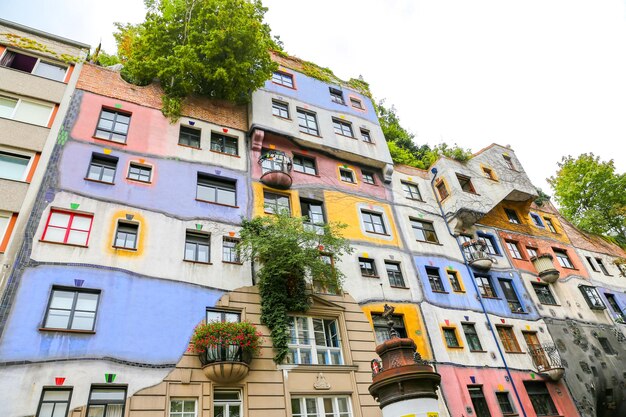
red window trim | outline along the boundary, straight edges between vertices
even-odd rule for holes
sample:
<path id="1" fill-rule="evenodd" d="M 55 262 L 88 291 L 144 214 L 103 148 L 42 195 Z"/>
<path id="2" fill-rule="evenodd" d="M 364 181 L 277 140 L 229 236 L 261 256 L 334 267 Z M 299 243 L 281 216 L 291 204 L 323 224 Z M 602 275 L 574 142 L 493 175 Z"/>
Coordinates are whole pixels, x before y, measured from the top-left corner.
<path id="1" fill-rule="evenodd" d="M 69 234 L 71 230 L 81 231 L 83 232 L 86 230 L 76 229 L 72 229 L 72 224 L 75 217 L 86 217 L 91 219 L 87 233 L 87 238 L 85 244 L 86 247 L 88 245 L 91 232 L 93 225 L 93 214 L 84 213 L 80 213 L 69 210 L 55 209 L 51 209 L 49 213 L 41 240 L 46 242 L 46 235 L 50 226 L 50 220 L 53 213 L 64 213 L 70 215 L 70 217 L 66 230 L 63 242 L 53 241 L 50 242 L 57 243 L 68 244 L 67 239 L 68 241 Z M 53 228 L 57 228 L 62 229 L 58 226 L 52 226 Z"/>

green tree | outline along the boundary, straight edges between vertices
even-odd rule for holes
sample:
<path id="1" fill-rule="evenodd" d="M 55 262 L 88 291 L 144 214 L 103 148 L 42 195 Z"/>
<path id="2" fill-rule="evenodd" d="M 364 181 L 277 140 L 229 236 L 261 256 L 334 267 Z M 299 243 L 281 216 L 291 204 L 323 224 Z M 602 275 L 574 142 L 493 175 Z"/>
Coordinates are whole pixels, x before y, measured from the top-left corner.
<path id="1" fill-rule="evenodd" d="M 270 56 L 270 50 L 279 46 L 272 38 L 269 26 L 262 21 L 266 10 L 258 0 L 144 0 L 148 9 L 144 23 L 136 25 L 117 25 L 118 31 L 115 36 L 118 43 L 118 54 L 124 65 L 122 75 L 129 81 L 143 86 L 158 78 L 165 93 L 163 101 L 165 114 L 174 120 L 179 117 L 182 100 L 191 94 L 195 94 L 242 103 L 249 101 L 252 92 L 264 84 L 276 67 Z"/>
<path id="2" fill-rule="evenodd" d="M 626 244 L 626 175 L 617 173 L 613 161 L 603 162 L 599 156 L 590 153 L 580 155 L 576 158 L 569 156 L 563 157 L 556 175 L 547 179 L 554 191 L 554 196 L 561 209 L 561 213 L 576 226 L 585 231 L 614 238 L 621 245 Z"/>

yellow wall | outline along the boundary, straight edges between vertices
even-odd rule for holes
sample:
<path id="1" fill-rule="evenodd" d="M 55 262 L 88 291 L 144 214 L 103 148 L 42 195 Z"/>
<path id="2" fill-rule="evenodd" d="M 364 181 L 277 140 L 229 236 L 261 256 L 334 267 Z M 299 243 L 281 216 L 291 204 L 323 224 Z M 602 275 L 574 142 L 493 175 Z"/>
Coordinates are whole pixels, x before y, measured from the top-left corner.
<path id="1" fill-rule="evenodd" d="M 104 237 L 107 243 L 103 246 L 107 252 L 116 256 L 131 257 L 138 257 L 142 256 L 145 248 L 145 243 L 147 240 L 147 223 L 141 214 L 132 210 L 119 210 L 114 213 L 110 222 L 108 233 Z M 139 223 L 136 250 L 124 249 L 120 249 L 113 247 L 117 228 L 118 220 L 135 223 Z M 126 216 L 128 214 L 133 215 L 132 220 L 128 220 Z"/>
<path id="2" fill-rule="evenodd" d="M 269 187 L 257 182 L 252 182 L 253 196 L 253 217 L 266 215 L 264 208 L 264 189 L 273 193 L 285 195 L 290 197 L 291 214 L 295 217 L 301 216 L 301 213 L 299 201 L 299 193 L 295 190 L 280 190 Z"/>

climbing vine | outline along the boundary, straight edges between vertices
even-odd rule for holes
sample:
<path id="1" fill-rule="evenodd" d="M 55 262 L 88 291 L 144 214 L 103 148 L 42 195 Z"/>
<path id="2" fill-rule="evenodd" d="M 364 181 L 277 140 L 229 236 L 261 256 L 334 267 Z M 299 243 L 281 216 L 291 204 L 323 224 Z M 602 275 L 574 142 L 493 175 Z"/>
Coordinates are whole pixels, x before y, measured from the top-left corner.
<path id="1" fill-rule="evenodd" d="M 69 64 L 75 64 L 81 61 L 80 57 L 67 54 L 59 54 L 45 45 L 31 38 L 11 33 L 0 33 L 0 37 L 4 37 L 10 46 L 22 49 L 35 51 L 48 54 L 60 60 Z"/>

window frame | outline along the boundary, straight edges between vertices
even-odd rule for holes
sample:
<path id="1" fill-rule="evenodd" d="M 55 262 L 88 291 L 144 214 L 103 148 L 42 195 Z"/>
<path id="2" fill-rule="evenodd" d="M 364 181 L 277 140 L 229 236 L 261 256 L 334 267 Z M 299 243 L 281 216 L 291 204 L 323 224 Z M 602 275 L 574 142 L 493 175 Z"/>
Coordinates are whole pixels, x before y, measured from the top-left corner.
<path id="1" fill-rule="evenodd" d="M 505 162 L 505 165 L 510 169 L 514 171 L 517 171 L 513 162 L 512 158 L 508 155 L 502 154 L 504 155 L 502 155 Z"/>
<path id="2" fill-rule="evenodd" d="M 516 336 L 514 329 L 512 325 L 495 325 L 501 344 L 504 349 L 505 353 L 523 353 Z M 504 333 L 505 337 L 502 337 Z"/>
<path id="3" fill-rule="evenodd" d="M 413 235 L 416 241 L 421 242 L 435 244 L 439 244 L 438 237 L 434 226 L 434 222 L 410 217 L 409 220 L 413 231 Z M 419 239 L 416 235 L 416 231 L 421 231 L 422 236 L 423 234 L 424 239 Z M 429 236 L 435 239 L 430 241 Z"/>
<path id="4" fill-rule="evenodd" d="M 114 237 L 113 244 L 113 248 L 118 249 L 135 251 L 138 250 L 140 231 L 140 225 L 138 222 L 134 222 L 121 219 L 118 219 L 117 222 Z M 126 247 L 127 237 L 124 238 L 124 246 L 118 246 L 117 243 L 121 225 L 124 225 L 121 227 L 135 228 L 135 239 L 133 247 L 127 246 Z M 123 230 L 120 232 L 128 235 L 133 234 L 127 230 Z"/>
<path id="5" fill-rule="evenodd" d="M 524 313 L 525 311 L 524 306 L 519 295 L 515 286 L 512 279 L 510 278 L 499 277 L 498 279 L 504 298 L 507 302 L 509 308 L 512 313 Z M 507 283 L 509 287 L 506 288 Z"/>
<path id="6" fill-rule="evenodd" d="M 494 171 L 492 168 L 483 166 L 482 165 L 481 169 L 485 177 L 486 178 L 493 181 L 498 181 Z"/>
<path id="7" fill-rule="evenodd" d="M 298 121 L 299 132 L 311 135 L 313 136 L 320 137 L 319 125 L 316 113 L 296 106 L 296 113 Z M 302 124 L 304 121 L 304 125 Z"/>
<path id="8" fill-rule="evenodd" d="M 375 260 L 371 258 L 359 257 L 358 256 L 359 267 L 361 274 L 362 277 L 375 278 L 380 278 L 379 274 L 378 273 Z M 371 269 L 372 273 L 371 274 L 367 273 L 364 273 L 364 269 L 361 264 L 364 263 L 371 265 Z M 365 268 L 366 270 L 369 268 Z"/>
<path id="9" fill-rule="evenodd" d="M 459 184 L 463 192 L 474 194 L 477 194 L 476 190 L 471 180 L 471 177 L 462 174 L 456 173 L 456 177 Z"/>
<path id="10" fill-rule="evenodd" d="M 588 285 L 578 285 L 579 290 L 582 294 L 590 309 L 595 310 L 602 310 L 606 309 L 606 305 L 603 302 L 598 292 L 596 287 Z"/>
<path id="11" fill-rule="evenodd" d="M 195 149 L 201 149 L 201 141 L 202 137 L 201 135 L 202 129 L 187 125 L 181 124 L 179 130 L 178 145 Z M 198 133 L 197 140 L 197 146 L 192 145 L 190 140 L 188 139 L 192 137 L 191 131 Z M 186 136 L 189 143 L 190 144 L 181 143 L 181 139 Z M 189 132 L 183 132 L 183 129 L 187 130 Z"/>
<path id="12" fill-rule="evenodd" d="M 612 274 L 610 274 L 608 270 L 604 264 L 602 258 L 595 258 L 595 260 L 601 272 L 606 276 L 612 276 Z"/>
<path id="13" fill-rule="evenodd" d="M 272 115 L 279 118 L 287 120 L 291 120 L 289 104 L 283 101 L 275 99 L 272 99 Z"/>
<path id="14" fill-rule="evenodd" d="M 489 233 L 477 232 L 477 238 L 483 240 L 487 246 L 487 252 L 489 255 L 500 256 L 502 255 L 499 245 L 498 246 L 496 237 Z"/>
<path id="15" fill-rule="evenodd" d="M 470 397 L 470 401 L 472 405 L 472 408 L 476 417 L 491 417 L 491 411 L 488 403 L 485 396 L 482 385 L 467 385 L 468 393 Z M 481 409 L 477 412 L 477 403 L 480 405 Z M 473 395 L 472 392 L 479 392 L 479 395 Z M 487 416 L 482 412 L 486 410 Z M 475 403 L 474 399 L 478 399 Z M 482 409 L 484 406 L 485 410 Z"/>
<path id="16" fill-rule="evenodd" d="M 533 410 L 538 417 L 551 416 L 559 416 L 560 414 L 544 381 L 523 381 L 526 392 L 530 400 Z M 538 394 L 541 396 L 537 402 L 539 404 L 546 406 L 550 409 L 547 414 L 540 413 L 535 406 Z M 541 385 L 541 389 L 535 388 L 530 390 L 529 387 L 540 387 Z M 545 395 L 550 401 L 546 401 Z"/>
<path id="17" fill-rule="evenodd" d="M 445 272 L 451 287 L 452 291 L 458 293 L 464 293 L 465 291 L 463 283 L 462 285 L 462 280 L 461 280 L 459 271 L 448 269 L 446 269 Z"/>
<path id="18" fill-rule="evenodd" d="M 547 217 L 544 216 L 544 218 L 545 224 L 550 231 L 555 234 L 558 234 L 558 232 L 554 223 L 551 218 Z"/>
<path id="19" fill-rule="evenodd" d="M 211 411 L 211 415 L 214 417 L 216 412 L 216 405 L 225 405 L 224 412 L 223 416 L 231 416 L 230 407 L 232 405 L 238 405 L 240 413 L 239 412 L 239 417 L 247 416 L 244 409 L 244 405 L 243 394 L 241 389 L 233 388 L 224 388 L 220 389 L 214 389 L 211 401 L 212 403 Z M 215 400 L 217 392 L 227 392 L 231 393 L 235 392 L 239 395 L 237 400 Z"/>
<path id="20" fill-rule="evenodd" d="M 346 105 L 346 104 L 342 90 L 329 86 L 329 92 L 331 99 L 332 102 L 338 104 L 342 105 Z"/>
<path id="21" fill-rule="evenodd" d="M 536 282 L 531 282 L 531 284 L 539 302 L 544 305 L 559 305 L 556 300 L 550 288 L 549 284 L 542 283 Z M 546 302 L 546 291 L 550 299 L 554 302 Z M 542 294 L 536 289 L 541 288 Z"/>
<path id="22" fill-rule="evenodd" d="M 196 201 L 204 202 L 234 208 L 238 208 L 237 203 L 238 198 L 237 191 L 237 180 L 225 177 L 217 176 L 198 171 L 197 174 L 196 193 L 195 197 Z M 215 188 L 215 201 L 204 199 L 198 197 L 198 190 L 200 186 L 207 188 Z M 229 204 L 219 201 L 219 190 L 234 193 L 234 205 Z"/>
<path id="23" fill-rule="evenodd" d="M 99 153 L 96 152 L 92 152 L 91 159 L 85 177 L 86 180 L 98 182 L 111 185 L 115 184 L 115 176 L 117 172 L 117 166 L 119 162 L 119 158 L 117 157 Z M 111 182 L 103 180 L 104 174 L 106 168 L 113 169 L 112 178 Z M 98 176 L 100 178 L 92 178 L 90 177 L 92 169 L 92 166 L 94 166 L 102 169 Z"/>
<path id="24" fill-rule="evenodd" d="M 130 126 L 132 119 L 132 112 L 122 111 L 118 109 L 113 109 L 106 106 L 102 106 L 99 115 L 93 135 L 94 138 L 114 143 L 121 144 L 126 144 L 130 130 Z M 112 120 L 112 125 L 111 129 L 103 129 L 99 127 L 102 116 L 106 112 L 115 114 Z M 114 130 L 117 122 L 118 116 L 123 116 L 128 118 L 128 121 L 126 131 L 123 135 L 120 133 Z M 115 140 L 113 138 L 114 133 L 115 134 L 125 137 L 123 141 Z M 108 132 L 108 137 L 98 136 L 98 131 Z M 120 122 L 123 126 L 126 123 Z M 109 120 L 108 118 L 103 120 Z"/>
<path id="25" fill-rule="evenodd" d="M 1 66 L 4 68 L 10 69 L 16 71 L 29 74 L 49 80 L 66 84 L 65 80 L 66 80 L 70 65 L 65 65 L 61 62 L 50 60 L 44 59 L 36 55 L 27 53 L 17 49 L 10 48 L 6 48 L 2 54 L 0 54 L 0 62 L 2 61 L 7 53 L 12 53 L 26 56 L 37 59 L 30 72 L 8 66 Z M 62 79 L 57 79 L 34 73 L 42 62 L 45 64 L 65 69 Z"/>
<path id="26" fill-rule="evenodd" d="M 529 215 L 532 220 L 534 225 L 539 228 L 545 229 L 545 226 L 540 215 L 536 213 L 532 212 L 529 212 Z"/>
<path id="27" fill-rule="evenodd" d="M 40 100 L 25 99 L 20 96 L 14 95 L 3 91 L 0 95 L 0 99 L 4 98 L 4 99 L 8 100 L 15 101 L 15 106 L 14 106 L 10 116 L 0 116 L 0 119 L 4 119 L 13 120 L 22 123 L 48 128 L 51 124 L 51 120 L 57 106 L 55 103 L 48 102 Z M 34 122 L 31 120 L 24 120 L 16 117 L 23 103 L 28 103 L 41 106 L 49 107 L 50 109 L 48 116 L 44 124 Z"/>
<path id="28" fill-rule="evenodd" d="M 622 322 L 626 322 L 626 316 L 623 309 L 620 306 L 614 294 L 610 293 L 605 293 L 604 295 L 610 308 L 614 313 Z"/>
<path id="29" fill-rule="evenodd" d="M 238 136 L 233 136 L 211 130 L 210 134 L 209 143 L 209 147 L 212 152 L 235 157 L 239 157 L 239 149 L 240 141 Z M 230 143 L 230 146 L 227 146 L 227 140 L 234 141 L 234 147 Z M 229 152 L 228 149 L 234 149 L 234 152 Z"/>
<path id="30" fill-rule="evenodd" d="M 121 415 L 124 416 L 125 414 L 126 403 L 128 391 L 128 387 L 126 385 L 110 384 L 103 385 L 101 384 L 92 384 L 90 388 L 88 399 L 86 412 L 85 416 L 89 416 L 89 412 L 92 405 L 104 405 L 104 411 L 103 415 L 107 417 L 107 409 L 109 405 L 122 405 L 122 411 Z M 101 389 L 116 389 L 124 392 L 124 400 L 92 400 L 92 394 L 94 389 L 98 390 Z"/>
<path id="31" fill-rule="evenodd" d="M 368 129 L 361 127 L 360 126 L 360 130 L 361 138 L 363 142 L 372 144 L 375 142 L 374 141 L 371 135 L 371 131 Z"/>
<path id="32" fill-rule="evenodd" d="M 384 213 L 370 210 L 360 209 L 360 216 L 361 222 L 363 226 L 363 230 L 368 233 L 379 235 L 389 236 L 389 234 L 385 222 L 385 218 Z M 376 226 L 380 226 L 382 228 L 382 232 L 376 230 Z M 377 224 L 374 220 L 375 218 L 380 220 L 380 224 Z M 372 230 L 368 230 L 368 225 L 371 225 Z M 367 217 L 369 216 L 369 222 Z"/>
<path id="33" fill-rule="evenodd" d="M 352 107 L 359 110 L 365 110 L 365 108 L 363 105 L 363 101 L 359 98 L 351 96 L 349 98 L 351 107 Z M 358 103 L 358 105 L 355 105 L 355 103 Z"/>
<path id="34" fill-rule="evenodd" d="M 388 319 L 386 320 L 382 318 L 382 312 L 371 312 L 370 314 L 372 322 L 372 326 L 374 331 L 375 338 L 377 345 L 382 343 L 388 339 L 383 339 L 382 334 L 389 335 Z M 394 322 L 393 328 L 398 334 L 399 338 L 407 338 L 408 334 L 406 328 L 406 324 L 404 319 L 404 315 L 400 314 L 394 314 L 390 316 Z M 386 321 L 383 324 L 382 321 L 384 320 Z"/>
<path id="35" fill-rule="evenodd" d="M 43 404 L 52 403 L 54 404 L 50 417 L 52 417 L 56 414 L 54 412 L 57 404 L 62 403 L 66 404 L 66 413 L 61 417 L 67 417 L 70 410 L 70 406 L 73 392 L 73 387 L 43 386 L 41 392 L 36 414 L 35 413 L 35 417 L 45 417 L 40 414 L 42 409 Z M 48 401 L 44 402 L 44 399 L 46 391 L 65 391 L 69 392 L 67 401 Z"/>
<path id="36" fill-rule="evenodd" d="M 31 173 L 35 159 L 36 154 L 16 149 L 4 147 L 0 147 L 0 155 L 3 154 L 9 157 L 20 159 L 29 159 L 24 168 L 20 178 L 13 178 L 6 176 L 0 176 L 0 179 L 11 181 L 30 183 L 29 177 Z"/>
<path id="37" fill-rule="evenodd" d="M 386 274 L 391 287 L 398 288 L 408 288 L 404 279 L 404 276 L 402 271 L 401 262 L 389 260 L 384 260 Z M 397 266 L 397 270 L 391 271 L 391 276 L 388 266 L 393 265 Z M 397 284 L 401 282 L 401 285 Z"/>
<path id="38" fill-rule="evenodd" d="M 153 166 L 136 162 L 130 162 L 128 168 L 127 179 L 143 183 L 152 183 L 153 170 Z M 131 177 L 132 172 L 132 168 L 139 169 L 138 178 Z M 149 171 L 148 180 L 139 179 L 142 177 L 144 171 Z"/>
<path id="39" fill-rule="evenodd" d="M 280 85 L 291 89 L 295 89 L 295 78 L 293 74 L 284 71 L 278 70 L 273 72 L 271 80 L 274 84 Z M 285 82 L 285 78 L 290 81 L 287 83 Z M 276 75 L 280 76 L 277 81 Z"/>
<path id="40" fill-rule="evenodd" d="M 222 323 L 227 322 L 234 322 L 226 319 L 227 315 L 237 316 L 237 322 L 241 322 L 242 316 L 242 310 L 230 309 L 207 307 L 205 311 L 205 323 L 214 322 L 213 320 L 209 320 L 208 316 L 209 312 L 218 313 L 220 314 L 220 321 L 218 321 Z"/>
<path id="41" fill-rule="evenodd" d="M 333 366 L 345 364 L 340 323 L 338 317 L 315 316 L 305 315 L 307 316 L 289 315 L 288 346 L 290 352 L 287 357 L 289 358 L 293 355 L 294 363 L 286 362 L 291 365 L 320 365 Z M 315 328 L 315 320 L 321 320 L 324 332 L 325 346 L 317 344 Z M 298 326 L 298 319 L 306 319 L 307 322 L 306 329 L 301 329 L 306 331 L 305 340 L 310 342 L 310 344 L 299 343 L 300 330 Z M 334 325 L 336 329 L 335 340 L 338 346 L 328 346 L 328 338 L 333 339 L 332 335 L 326 333 L 327 329 L 326 326 L 327 322 Z M 302 362 L 301 355 L 301 350 L 308 351 L 311 362 L 309 363 Z M 318 358 L 321 350 L 325 358 L 325 363 L 318 363 Z M 339 363 L 333 363 L 333 352 L 338 353 Z M 298 343 L 290 343 L 294 340 L 292 334 L 295 334 Z"/>
<path id="42" fill-rule="evenodd" d="M 479 294 L 482 298 L 497 299 L 499 298 L 496 291 L 491 278 L 489 275 L 474 274 L 475 281 L 479 290 Z M 490 292 L 493 295 L 485 295 Z M 487 285 L 485 288 L 485 282 Z M 490 290 L 485 290 L 487 288 Z"/>
<path id="43" fill-rule="evenodd" d="M 286 198 L 288 203 L 287 210 L 291 216 L 292 212 L 291 195 L 287 194 L 283 194 L 274 192 L 273 191 L 263 190 L 263 203 L 264 213 L 269 214 L 277 214 L 281 206 L 278 205 L 278 201 L 277 198 L 274 205 L 269 205 L 266 201 L 268 197 L 277 197 Z M 268 206 L 274 210 L 275 209 L 275 211 L 268 210 Z M 275 204 L 275 208 L 274 207 Z"/>
<path id="44" fill-rule="evenodd" d="M 441 293 L 448 293 L 445 288 L 440 272 L 440 268 L 436 267 L 429 266 L 425 266 L 426 277 L 427 277 L 432 292 Z"/>
<path id="45" fill-rule="evenodd" d="M 351 122 L 338 118 L 332 116 L 333 129 L 335 134 L 338 135 L 347 137 L 355 139 L 354 132 Z"/>
<path id="46" fill-rule="evenodd" d="M 362 170 L 362 179 L 363 183 L 369 184 L 372 185 L 376 185 L 375 175 L 374 172 L 370 171 L 366 171 Z"/>
<path id="47" fill-rule="evenodd" d="M 412 182 L 406 181 L 401 181 L 401 185 L 404 195 L 405 198 L 410 199 L 415 201 L 419 201 L 423 202 L 424 201 L 421 195 L 418 184 Z M 414 197 L 414 193 L 412 188 L 411 187 L 415 188 L 416 194 L 417 194 L 417 198 Z"/>
<path id="48" fill-rule="evenodd" d="M 59 285 L 53 285 L 51 288 L 44 316 L 40 329 L 48 331 L 73 332 L 80 333 L 95 333 L 96 323 L 98 316 L 98 310 L 100 306 L 101 298 L 101 290 L 92 288 L 74 287 Z M 68 323 L 66 328 L 52 327 L 46 327 L 55 291 L 72 292 L 74 293 L 71 307 L 69 311 Z M 94 315 L 91 329 L 73 329 L 72 327 L 76 310 L 77 312 L 76 306 L 78 302 L 78 293 L 92 294 L 98 295 L 97 296 L 95 308 L 93 311 L 89 310 L 78 310 L 80 312 L 93 312 Z M 62 310 L 67 311 L 67 309 L 56 308 L 56 310 Z"/>
<path id="49" fill-rule="evenodd" d="M 302 395 L 298 394 L 290 397 L 290 406 L 291 412 L 290 417 L 353 417 L 353 413 L 350 395 Z M 340 412 L 339 399 L 345 399 L 347 411 L 345 412 Z M 331 400 L 333 410 L 326 410 L 325 400 L 329 399 Z M 309 410 L 307 400 L 315 400 L 315 405 L 314 410 Z M 294 404 L 296 400 L 299 404 L 298 406 L 300 413 L 294 413 Z"/>
<path id="50" fill-rule="evenodd" d="M 522 225 L 521 220 L 516 210 L 509 208 L 504 208 L 504 211 L 509 223 L 513 224 Z"/>
<path id="51" fill-rule="evenodd" d="M 223 236 L 222 241 L 222 262 L 231 264 L 235 264 L 239 265 L 243 264 L 240 252 L 237 248 L 237 246 L 240 241 L 240 239 L 227 236 Z M 225 241 L 226 242 L 236 243 L 233 247 L 225 245 Z M 226 260 L 227 256 L 226 255 L 228 247 L 228 256 L 229 260 Z M 236 254 L 233 259 L 233 253 Z"/>
<path id="52" fill-rule="evenodd" d="M 517 414 L 514 404 L 511 400 L 510 395 L 508 391 L 495 391 L 496 400 L 498 404 L 503 416 L 516 416 Z M 506 411 L 503 406 L 503 401 L 501 401 L 502 396 L 507 400 L 505 406 L 508 407 Z"/>
<path id="53" fill-rule="evenodd" d="M 525 260 L 525 259 L 522 255 L 517 241 L 505 240 L 505 243 L 510 254 L 513 259 L 521 260 Z"/>
<path id="54" fill-rule="evenodd" d="M 466 341 L 468 347 L 470 352 L 484 352 L 480 338 L 476 330 L 475 323 L 471 322 L 461 322 L 461 327 L 463 331 Z M 471 336 L 469 338 L 468 334 Z"/>
<path id="55" fill-rule="evenodd" d="M 193 401 L 194 405 L 193 417 L 197 417 L 198 407 L 198 402 L 197 398 L 183 397 L 169 397 L 169 408 L 167 416 L 170 417 L 187 417 L 191 412 L 180 411 L 180 412 L 176 411 L 172 411 L 172 402 L 177 401 L 182 401 L 182 406 L 184 411 L 185 402 L 189 402 Z"/>
<path id="56" fill-rule="evenodd" d="M 446 346 L 446 348 L 451 349 L 464 349 L 460 342 L 458 335 L 456 326 L 444 326 L 440 329 L 442 329 L 442 333 Z M 455 343 L 454 345 L 450 345 L 451 340 L 448 336 L 453 334 Z"/>
<path id="57" fill-rule="evenodd" d="M 319 234 L 324 234 L 324 227 L 327 223 L 325 208 L 324 202 L 322 201 L 305 198 L 300 198 L 299 200 L 301 211 L 301 216 L 307 219 L 303 222 L 304 226 L 315 230 Z M 312 212 L 311 209 L 313 207 L 319 208 L 320 213 Z M 316 222 L 313 218 L 317 216 L 320 221 Z"/>
<path id="58" fill-rule="evenodd" d="M 562 268 L 569 269 L 576 269 L 571 259 L 568 255 L 567 250 L 559 248 L 554 248 L 553 246 L 552 250 L 554 254 L 557 259 L 557 261 Z"/>
<path id="59" fill-rule="evenodd" d="M 83 212 L 78 212 L 70 210 L 66 210 L 52 207 L 49 212 L 43 232 L 40 241 L 50 243 L 54 243 L 82 247 L 88 247 L 90 236 L 93 229 L 93 224 L 94 214 Z M 63 229 L 62 227 L 49 224 L 54 213 L 60 213 L 69 215 L 70 217 L 68 221 L 63 241 L 50 240 L 46 239 L 49 227 Z M 86 232 L 87 236 L 84 244 L 68 243 L 69 236 L 72 230 L 80 232 Z M 72 229 L 72 225 L 75 217 L 85 217 L 90 219 L 89 228 L 88 230 L 80 229 Z"/>
<path id="60" fill-rule="evenodd" d="M 354 170 L 347 168 L 339 167 L 339 177 L 341 181 L 350 184 L 357 184 L 356 177 Z M 348 178 L 348 175 L 343 175 L 346 174 L 349 173 L 349 178 L 350 176 L 351 180 L 347 180 L 343 177 Z"/>
<path id="61" fill-rule="evenodd" d="M 292 161 L 293 171 L 307 175 L 318 176 L 318 172 L 317 167 L 316 158 L 298 154 L 294 153 L 293 156 Z M 306 172 L 307 168 L 310 169 L 312 168 L 306 166 L 305 161 L 312 162 L 312 167 L 313 173 Z M 296 162 L 297 159 L 300 159 L 301 163 Z M 298 169 L 299 166 L 302 166 L 302 170 Z"/>
<path id="62" fill-rule="evenodd" d="M 185 232 L 185 242 L 184 247 L 183 260 L 187 262 L 206 264 L 211 264 L 211 234 L 192 229 L 187 229 Z M 199 259 L 199 253 L 200 246 L 206 246 L 207 250 L 207 260 L 205 261 Z M 189 259 L 187 256 L 188 246 L 190 244 L 194 245 L 194 252 L 193 259 Z"/>
<path id="63" fill-rule="evenodd" d="M 441 202 L 450 196 L 450 193 L 446 184 L 444 180 L 439 180 L 435 185 L 435 189 L 436 187 Z"/>

